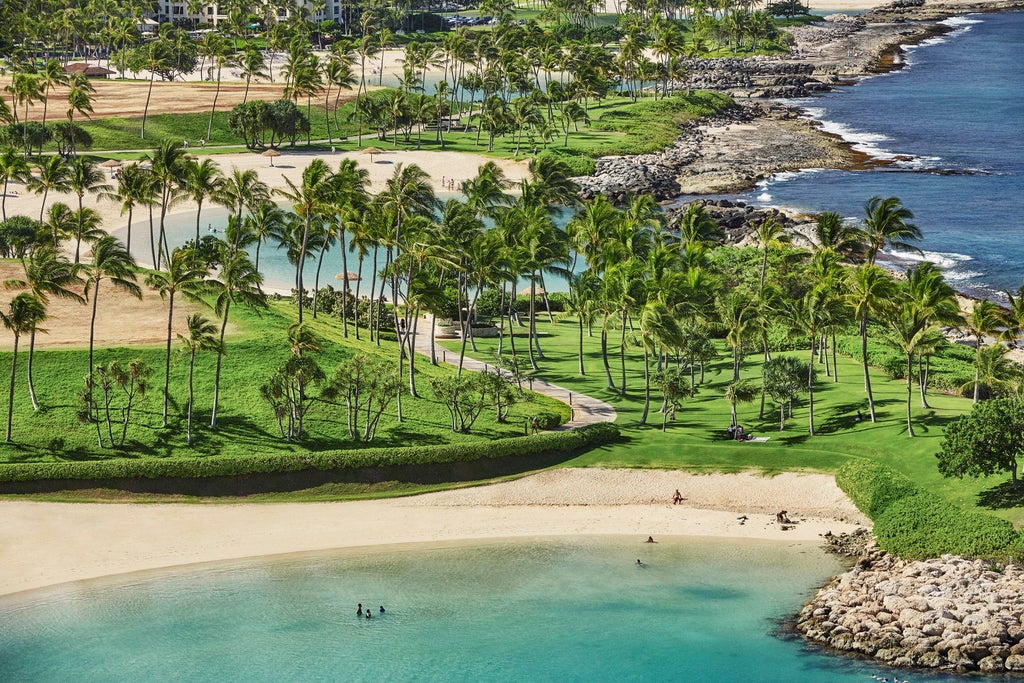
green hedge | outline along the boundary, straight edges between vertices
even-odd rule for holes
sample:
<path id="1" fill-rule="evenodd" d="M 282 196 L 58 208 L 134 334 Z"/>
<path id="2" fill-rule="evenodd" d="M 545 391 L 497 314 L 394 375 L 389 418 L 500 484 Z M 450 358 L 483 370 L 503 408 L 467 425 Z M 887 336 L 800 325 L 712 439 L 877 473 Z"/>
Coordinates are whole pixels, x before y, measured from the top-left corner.
<path id="1" fill-rule="evenodd" d="M 947 554 L 1003 560 L 1024 556 L 1024 539 L 1009 522 L 983 513 L 966 511 L 931 493 L 923 490 L 902 474 L 877 463 L 855 461 L 842 466 L 836 474 L 836 483 L 863 513 L 874 521 L 874 534 L 880 547 L 887 552 L 908 560 L 936 557 Z"/>
<path id="2" fill-rule="evenodd" d="M 841 467 L 836 474 L 837 485 L 848 495 L 861 512 L 873 520 L 877 519 L 891 504 L 901 499 L 921 493 L 921 489 L 908 478 L 883 465 L 866 461 L 851 461 Z"/>
<path id="3" fill-rule="evenodd" d="M 396 448 L 377 448 L 284 455 L 254 455 L 250 457 L 217 458 L 119 459 L 106 461 L 6 464 L 0 466 L 0 483 L 63 480 L 153 479 L 162 477 L 197 478 L 291 472 L 307 470 L 335 470 L 464 462 L 539 454 L 547 452 L 569 452 L 605 443 L 617 437 L 619 432 L 615 424 L 601 423 L 574 430 L 511 438 L 471 444 L 453 444 Z"/>

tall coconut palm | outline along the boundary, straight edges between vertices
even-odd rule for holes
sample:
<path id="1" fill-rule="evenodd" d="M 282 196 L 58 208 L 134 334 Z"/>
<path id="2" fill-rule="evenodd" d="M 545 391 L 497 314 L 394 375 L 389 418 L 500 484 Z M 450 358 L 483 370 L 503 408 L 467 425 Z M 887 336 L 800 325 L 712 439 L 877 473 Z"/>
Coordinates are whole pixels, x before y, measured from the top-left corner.
<path id="1" fill-rule="evenodd" d="M 189 353 L 188 392 L 187 419 L 187 446 L 191 447 L 193 443 L 192 432 L 194 401 L 194 368 L 197 351 L 219 351 L 221 347 L 216 333 L 217 331 L 215 324 L 205 318 L 198 312 L 187 317 L 186 321 L 187 335 L 178 334 L 177 336 Z"/>
<path id="2" fill-rule="evenodd" d="M 247 208 L 251 211 L 255 207 L 266 201 L 270 198 L 270 191 L 267 185 L 260 180 L 256 171 L 251 169 L 244 171 L 235 168 L 226 176 L 219 193 L 215 197 L 216 202 L 226 207 L 241 221 L 244 212 Z"/>
<path id="3" fill-rule="evenodd" d="M 133 214 L 136 207 L 149 205 L 154 197 L 154 184 L 152 174 L 137 163 L 130 163 L 122 167 L 116 188 L 101 195 L 106 199 L 121 203 L 121 215 L 128 213 L 126 243 L 126 250 L 131 254 L 131 245 Z M 154 255 L 153 264 L 156 260 Z"/>
<path id="4" fill-rule="evenodd" d="M 218 33 L 212 32 L 205 35 L 202 43 L 204 56 L 209 58 L 212 64 L 211 68 L 216 68 L 216 88 L 211 109 L 206 140 L 210 139 L 212 135 L 212 126 L 221 84 L 221 75 L 223 67 L 231 62 L 235 49 L 232 41 L 228 40 Z"/>
<path id="5" fill-rule="evenodd" d="M 909 222 L 914 216 L 913 212 L 903 206 L 897 197 L 882 198 L 874 195 L 865 205 L 864 232 L 867 262 L 874 263 L 878 253 L 887 246 L 903 251 L 920 252 L 918 248 L 908 243 L 908 240 L 917 241 L 922 237 L 920 229 L 915 225 Z"/>
<path id="6" fill-rule="evenodd" d="M 71 191 L 70 178 L 70 170 L 63 158 L 58 155 L 52 155 L 44 158 L 39 165 L 39 174 L 29 180 L 27 187 L 36 193 L 43 195 L 40 210 L 40 224 L 44 214 L 47 196 L 49 191 L 62 192 L 67 192 Z"/>
<path id="7" fill-rule="evenodd" d="M 107 279 L 114 288 L 137 298 L 142 299 L 142 290 L 136 283 L 135 262 L 122 243 L 113 236 L 107 235 L 94 242 L 92 249 L 92 263 L 85 267 L 86 280 L 85 295 L 92 298 L 92 309 L 90 323 L 88 360 L 90 377 L 94 369 L 94 352 L 95 324 L 98 308 L 98 297 L 100 284 Z"/>
<path id="8" fill-rule="evenodd" d="M 865 237 L 863 231 L 846 222 L 840 214 L 832 211 L 825 211 L 818 215 L 813 231 L 815 251 L 829 250 L 840 257 L 848 259 L 862 254 Z"/>
<path id="9" fill-rule="evenodd" d="M 85 303 L 85 297 L 77 292 L 77 288 L 86 284 L 80 275 L 79 268 L 62 257 L 51 247 L 44 245 L 32 251 L 28 259 L 23 262 L 26 277 L 22 280 L 12 279 L 4 283 L 7 288 L 27 288 L 29 292 L 44 308 L 48 305 L 50 296 Z M 27 370 L 27 381 L 31 401 L 34 409 L 39 410 L 34 388 L 33 375 L 34 347 L 36 329 L 30 331 L 29 356 Z"/>
<path id="10" fill-rule="evenodd" d="M 83 215 L 83 202 L 85 194 L 107 194 L 112 190 L 111 186 L 105 182 L 105 175 L 102 169 L 94 162 L 83 157 L 76 157 L 71 160 L 69 167 L 69 176 L 68 181 L 71 189 L 78 198 L 79 217 Z M 76 242 L 74 262 L 79 264 L 80 258 L 80 248 L 83 237 L 82 233 L 84 227 L 80 221 L 76 230 Z"/>
<path id="11" fill-rule="evenodd" d="M 69 86 L 69 91 L 67 97 L 67 108 L 65 112 L 68 122 L 74 132 L 74 117 L 76 113 L 89 118 L 93 110 L 92 97 L 95 93 L 95 89 L 84 74 L 78 73 L 72 75 Z M 72 154 L 77 157 L 76 135 L 72 134 L 71 139 Z"/>
<path id="12" fill-rule="evenodd" d="M 254 268 L 259 272 L 260 255 L 262 244 L 273 238 L 279 237 L 285 224 L 285 212 L 272 201 L 266 200 L 255 206 L 250 214 L 246 219 L 247 229 L 254 239 L 256 246 L 254 261 Z"/>
<path id="13" fill-rule="evenodd" d="M 12 437 L 13 411 L 15 381 L 20 337 L 27 332 L 45 331 L 37 326 L 46 318 L 44 305 L 30 293 L 24 292 L 14 297 L 10 304 L 7 312 L 0 311 L 0 320 L 5 328 L 11 331 L 14 336 L 14 341 L 9 389 L 6 435 L 6 441 L 11 443 Z"/>
<path id="14" fill-rule="evenodd" d="M 266 299 L 260 288 L 262 277 L 244 252 L 232 250 L 228 244 L 223 244 L 221 250 L 221 270 L 219 279 L 209 282 L 210 291 L 215 295 L 214 311 L 222 320 L 218 344 L 215 377 L 213 406 L 210 427 L 216 430 L 222 360 L 224 353 L 224 338 L 232 304 L 238 304 L 257 311 L 267 306 Z"/>
<path id="15" fill-rule="evenodd" d="M 650 301 L 645 305 L 640 314 L 639 323 L 640 342 L 643 349 L 644 379 L 645 384 L 644 397 L 644 408 L 639 422 L 640 426 L 646 424 L 650 405 L 650 393 L 651 379 L 649 354 L 660 349 L 676 350 L 683 345 L 683 336 L 678 322 L 664 303 L 659 301 Z"/>
<path id="16" fill-rule="evenodd" d="M 245 77 L 246 86 L 243 98 L 244 104 L 247 100 L 250 84 L 253 79 L 269 78 L 268 74 L 264 69 L 264 55 L 255 42 L 247 41 L 237 59 L 237 63 L 241 73 Z"/>
<path id="17" fill-rule="evenodd" d="M 200 240 L 201 211 L 204 200 L 211 198 L 219 194 L 224 182 L 224 177 L 217 164 L 212 159 L 206 158 L 201 162 L 187 158 L 184 163 L 184 172 L 182 178 L 182 186 L 186 195 L 194 201 L 197 205 L 195 246 L 198 247 Z"/>
<path id="18" fill-rule="evenodd" d="M 865 390 L 867 394 L 870 418 L 872 422 L 876 422 L 876 414 L 871 385 L 867 349 L 869 316 L 881 314 L 892 304 L 892 299 L 896 291 L 896 286 L 891 276 L 881 267 L 871 264 L 865 264 L 852 271 L 848 283 L 848 299 L 858 323 L 861 340 L 861 348 Z"/>
<path id="19" fill-rule="evenodd" d="M 348 309 L 350 282 L 348 276 L 348 256 L 347 233 L 352 227 L 365 220 L 365 209 L 369 201 L 367 189 L 370 174 L 364 169 L 360 169 L 353 159 L 344 159 L 332 178 L 333 187 L 332 191 L 333 201 L 338 214 L 338 239 L 342 260 L 342 270 L 344 274 L 342 282 L 342 303 L 343 337 L 348 337 Z"/>
<path id="20" fill-rule="evenodd" d="M 173 320 L 175 295 L 179 293 L 192 302 L 201 303 L 205 287 L 205 278 L 208 273 L 206 267 L 200 264 L 192 249 L 176 248 L 167 260 L 167 270 L 150 272 L 145 279 L 145 285 L 158 290 L 160 297 L 168 301 L 168 316 L 166 346 L 164 394 L 162 424 L 166 428 L 168 417 L 170 363 L 173 334 Z"/>
<path id="21" fill-rule="evenodd" d="M 975 362 L 975 375 L 973 383 L 973 403 L 979 402 L 981 361 L 984 337 L 996 333 L 1007 326 L 1007 320 L 1002 310 L 994 303 L 986 299 L 973 301 L 972 309 L 966 317 L 966 326 L 968 330 L 975 338 L 976 353 Z"/>
<path id="22" fill-rule="evenodd" d="M 60 62 L 56 59 L 51 58 L 47 60 L 43 68 L 39 73 L 39 81 L 43 88 L 43 100 L 44 106 L 43 110 L 42 123 L 43 128 L 45 129 L 47 114 L 47 108 L 50 89 L 57 86 L 67 85 L 69 81 L 69 77 Z"/>
<path id="23" fill-rule="evenodd" d="M 763 292 L 765 285 L 769 253 L 774 249 L 778 249 L 791 241 L 783 226 L 776 219 L 768 218 L 761 223 L 755 231 L 754 235 L 763 252 L 759 283 L 759 291 Z"/>
<path id="24" fill-rule="evenodd" d="M 11 146 L 4 146 L 0 153 L 0 178 L 3 184 L 3 193 L 0 199 L 0 208 L 3 220 L 7 220 L 6 207 L 6 201 L 8 190 L 8 186 L 11 181 L 27 183 L 32 177 L 28 164 L 23 155 Z"/>
<path id="25" fill-rule="evenodd" d="M 160 214 L 155 269 L 161 269 L 162 257 L 169 253 L 165 230 L 165 219 L 167 210 L 181 198 L 180 188 L 186 173 L 186 153 L 181 142 L 165 139 L 160 146 L 142 158 L 150 163 L 153 176 L 160 193 Z"/>
<path id="26" fill-rule="evenodd" d="M 296 214 L 303 222 L 303 230 L 298 252 L 297 273 L 298 303 L 298 322 L 302 324 L 304 292 L 303 271 L 313 221 L 321 218 L 328 213 L 333 189 L 331 181 L 332 174 L 326 163 L 320 159 L 316 159 L 303 170 L 301 183 L 298 187 L 290 179 L 285 178 L 288 190 L 276 190 L 279 194 L 290 201 Z"/>

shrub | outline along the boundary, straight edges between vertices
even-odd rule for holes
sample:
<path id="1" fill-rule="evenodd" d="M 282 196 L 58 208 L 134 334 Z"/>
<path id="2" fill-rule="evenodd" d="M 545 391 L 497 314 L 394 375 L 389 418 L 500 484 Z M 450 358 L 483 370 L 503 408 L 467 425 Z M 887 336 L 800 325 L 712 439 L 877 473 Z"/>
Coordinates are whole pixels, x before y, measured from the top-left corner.
<path id="1" fill-rule="evenodd" d="M 890 553 L 909 560 L 930 558 L 948 554 L 987 558 L 1005 558 L 1020 538 L 1010 522 L 985 514 L 965 511 L 932 494 L 922 493 L 895 501 L 876 521 L 874 531 L 880 547 Z"/>
<path id="2" fill-rule="evenodd" d="M 581 152 L 573 150 L 557 151 L 551 149 L 542 151 L 538 158 L 543 157 L 549 157 L 564 162 L 569 168 L 572 176 L 587 176 L 592 175 L 595 169 L 595 160 Z"/>
<path id="3" fill-rule="evenodd" d="M 48 480 L 98 480 L 176 478 L 197 478 L 293 472 L 308 470 L 347 470 L 365 468 L 468 462 L 479 460 L 536 455 L 554 452 L 571 452 L 609 442 L 619 435 L 618 429 L 614 424 L 601 423 L 574 430 L 555 432 L 476 443 L 326 451 L 316 453 L 222 458 L 113 459 L 104 461 L 29 463 L 0 465 L 0 483 L 25 482 Z"/>
<path id="4" fill-rule="evenodd" d="M 865 515 L 872 519 L 876 519 L 893 503 L 901 499 L 918 494 L 922 491 L 908 478 L 883 465 L 866 461 L 851 461 L 840 468 L 836 474 L 836 483 Z"/>

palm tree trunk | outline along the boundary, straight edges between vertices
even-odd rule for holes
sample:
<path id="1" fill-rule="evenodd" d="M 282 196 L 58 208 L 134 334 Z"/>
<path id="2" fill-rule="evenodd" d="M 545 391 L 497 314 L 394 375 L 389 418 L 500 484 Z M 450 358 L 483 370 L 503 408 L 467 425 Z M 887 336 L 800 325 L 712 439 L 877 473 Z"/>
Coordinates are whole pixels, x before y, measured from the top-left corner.
<path id="1" fill-rule="evenodd" d="M 169 294 L 169 306 L 166 349 L 165 360 L 165 378 L 164 387 L 163 414 L 162 421 L 163 427 L 167 427 L 168 417 L 169 391 L 169 379 L 171 351 L 174 294 L 173 289 Z"/>
<path id="2" fill-rule="evenodd" d="M 579 337 L 578 342 L 578 362 L 579 360 L 578 372 L 579 376 L 585 376 L 586 374 L 584 364 L 584 325 L 583 316 L 581 313 L 578 318 Z"/>
<path id="3" fill-rule="evenodd" d="M 317 315 L 319 288 L 319 278 L 324 259 L 325 254 L 328 248 L 328 243 L 325 241 L 324 247 L 322 249 L 318 259 L 317 268 L 315 272 L 313 303 L 313 318 L 316 319 Z"/>
<path id="4" fill-rule="evenodd" d="M 627 311 L 624 307 L 622 311 L 622 325 L 620 339 L 620 365 L 621 371 L 620 375 L 621 381 L 620 392 L 620 396 L 626 396 L 626 380 L 625 337 L 627 325 Z"/>
<path id="5" fill-rule="evenodd" d="M 302 325 L 303 319 L 303 305 L 304 291 L 303 274 L 305 255 L 307 247 L 311 220 L 311 215 L 307 210 L 304 225 L 303 235 L 298 256 L 297 273 L 298 303 L 298 323 Z"/>
<path id="6" fill-rule="evenodd" d="M 149 209 L 150 243 L 151 247 L 152 261 L 151 260 L 152 265 L 156 266 L 157 262 L 156 248 L 155 241 L 153 209 L 152 204 L 150 204 Z"/>
<path id="7" fill-rule="evenodd" d="M 94 282 L 94 287 L 92 293 L 93 303 L 91 315 L 89 342 L 89 375 L 92 375 L 94 368 L 94 337 L 95 323 L 97 311 L 98 291 L 100 282 L 97 278 Z M 91 399 L 91 391 L 90 396 Z"/>
<path id="8" fill-rule="evenodd" d="M 192 439 L 192 423 L 194 399 L 194 372 L 195 350 L 193 347 L 190 354 L 189 374 L 188 381 L 189 394 L 187 410 L 187 446 L 191 447 L 193 442 Z"/>
<path id="9" fill-rule="evenodd" d="M 223 346 L 225 333 L 230 307 L 230 300 L 228 300 L 225 306 L 224 316 L 220 333 L 220 340 L 218 348 L 215 375 L 214 397 L 211 418 L 211 429 L 216 429 L 217 412 L 219 399 L 219 387 L 223 354 Z"/>
<path id="10" fill-rule="evenodd" d="M 147 97 L 144 109 L 144 113 L 141 126 L 140 138 L 145 139 L 145 126 L 148 115 L 148 109 L 150 102 L 153 84 L 155 76 L 155 72 L 151 70 L 151 74 L 149 86 L 147 93 Z"/>
<path id="11" fill-rule="evenodd" d="M 836 336 L 834 331 L 831 336 L 832 363 L 833 369 L 833 381 L 837 383 L 839 380 L 838 376 L 837 353 L 837 349 Z"/>
<path id="12" fill-rule="evenodd" d="M 645 425 L 648 417 L 650 402 L 650 380 L 649 353 L 646 344 L 644 344 L 643 362 L 644 366 L 644 380 L 645 384 L 644 393 L 644 405 L 642 414 L 638 424 Z"/>
<path id="13" fill-rule="evenodd" d="M 536 279 L 531 272 L 530 298 L 529 307 L 529 356 L 531 367 L 534 371 L 539 369 L 534 353 L 534 344 L 536 335 L 535 318 L 535 303 Z"/>
<path id="14" fill-rule="evenodd" d="M 30 342 L 29 357 L 27 369 L 27 383 L 31 401 L 34 410 L 39 411 L 39 405 L 36 398 L 34 389 L 33 374 L 34 346 L 36 331 L 33 327 L 30 333 Z"/>
<path id="15" fill-rule="evenodd" d="M 206 139 L 210 141 L 212 134 L 212 126 L 218 98 L 219 98 L 219 92 L 221 85 L 221 67 L 218 65 L 217 76 L 217 84 L 208 125 L 208 130 Z"/>
<path id="16" fill-rule="evenodd" d="M 353 322 L 355 337 L 358 341 L 360 338 L 359 319 L 359 305 L 360 297 L 361 277 L 363 261 L 363 255 L 361 249 L 358 258 L 356 287 L 354 301 L 353 305 L 354 309 L 353 314 Z"/>
<path id="17" fill-rule="evenodd" d="M 608 336 L 606 326 L 602 326 L 601 337 L 601 341 L 602 361 L 606 376 L 606 388 L 614 390 L 616 387 L 614 383 L 610 369 L 610 365 L 608 357 Z"/>
<path id="18" fill-rule="evenodd" d="M 12 360 L 11 373 L 9 387 L 9 395 L 6 434 L 6 442 L 12 442 L 12 430 L 13 408 L 15 381 L 19 336 L 15 333 Z"/>
<path id="19" fill-rule="evenodd" d="M 909 353 L 907 355 L 907 375 L 906 379 L 907 391 L 906 412 L 908 432 L 908 436 L 912 437 L 916 436 L 913 430 L 911 415 L 912 383 L 912 374 L 913 370 L 912 363 L 913 354 Z"/>
<path id="20" fill-rule="evenodd" d="M 867 316 L 863 315 L 860 322 L 861 342 L 861 347 L 864 373 L 865 389 L 868 399 L 870 417 L 873 424 L 876 422 L 876 416 L 870 379 L 867 349 Z"/>
<path id="21" fill-rule="evenodd" d="M 809 415 L 809 432 L 810 436 L 815 436 L 814 424 L 813 373 L 815 351 L 812 343 L 808 373 Z M 816 334 L 812 333 L 811 338 L 812 340 L 816 338 Z"/>
<path id="22" fill-rule="evenodd" d="M 194 246 L 195 250 L 199 248 L 200 240 L 200 228 L 201 216 L 202 198 L 200 197 L 197 203 L 196 230 Z M 130 246 L 129 248 L 129 254 L 130 252 Z"/>
<path id="23" fill-rule="evenodd" d="M 347 265 L 347 250 L 345 230 L 342 226 L 339 230 L 339 242 L 342 258 L 343 285 L 342 308 L 341 308 L 343 324 L 343 337 L 348 338 L 348 307 L 349 283 Z"/>

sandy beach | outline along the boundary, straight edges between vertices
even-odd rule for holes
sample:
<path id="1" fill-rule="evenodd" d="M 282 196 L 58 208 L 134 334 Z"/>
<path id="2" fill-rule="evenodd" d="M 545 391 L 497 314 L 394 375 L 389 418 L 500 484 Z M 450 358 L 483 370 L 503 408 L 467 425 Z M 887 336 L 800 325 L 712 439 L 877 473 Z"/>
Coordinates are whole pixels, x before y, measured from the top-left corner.
<path id="1" fill-rule="evenodd" d="M 493 538 L 571 535 L 636 535 L 639 542 L 649 536 L 707 536 L 787 542 L 820 540 L 821 534 L 846 532 L 869 524 L 827 475 L 790 473 L 768 478 L 747 473 L 699 475 L 670 471 L 565 469 L 544 472 L 506 483 L 389 500 L 295 504 L 186 505 L 182 504 L 66 504 L 0 500 L 0 594 L 9 594 L 62 583 L 136 571 L 266 555 L 339 548 Z M 788 531 L 775 524 L 775 512 L 784 508 L 795 523 Z M 678 488 L 686 498 L 681 505 L 671 505 L 672 492 Z"/>

